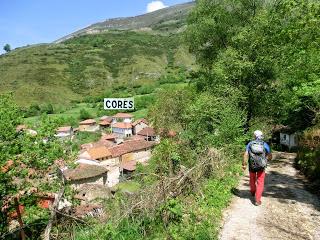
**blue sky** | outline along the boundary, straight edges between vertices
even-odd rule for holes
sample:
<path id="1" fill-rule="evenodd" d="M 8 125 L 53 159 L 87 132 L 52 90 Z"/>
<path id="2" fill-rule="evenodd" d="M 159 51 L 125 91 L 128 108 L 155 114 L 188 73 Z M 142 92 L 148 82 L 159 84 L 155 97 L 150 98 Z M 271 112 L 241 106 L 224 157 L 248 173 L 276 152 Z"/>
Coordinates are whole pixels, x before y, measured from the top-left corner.
<path id="1" fill-rule="evenodd" d="M 153 2 L 153 0 L 0 0 L 0 53 L 3 53 L 3 47 L 7 42 L 13 48 L 24 46 L 28 44 L 45 43 L 51 42 L 59 38 L 77 30 L 99 21 L 102 21 L 109 18 L 134 16 L 146 13 L 148 4 L 149 4 L 149 11 L 162 6 L 170 6 L 181 3 L 187 2 L 190 0 L 166 0 Z"/>

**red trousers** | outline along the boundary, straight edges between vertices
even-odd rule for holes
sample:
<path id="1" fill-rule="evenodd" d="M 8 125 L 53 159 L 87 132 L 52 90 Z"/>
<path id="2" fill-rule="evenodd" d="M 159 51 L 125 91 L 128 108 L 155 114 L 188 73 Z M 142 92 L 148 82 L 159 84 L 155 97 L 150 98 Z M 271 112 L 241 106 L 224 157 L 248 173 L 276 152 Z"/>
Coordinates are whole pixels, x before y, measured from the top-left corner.
<path id="1" fill-rule="evenodd" d="M 252 172 L 249 171 L 250 177 L 250 191 L 252 195 L 255 195 L 255 198 L 257 202 L 261 202 L 262 192 L 263 194 L 264 187 L 265 171 L 263 170 L 264 171 Z"/>

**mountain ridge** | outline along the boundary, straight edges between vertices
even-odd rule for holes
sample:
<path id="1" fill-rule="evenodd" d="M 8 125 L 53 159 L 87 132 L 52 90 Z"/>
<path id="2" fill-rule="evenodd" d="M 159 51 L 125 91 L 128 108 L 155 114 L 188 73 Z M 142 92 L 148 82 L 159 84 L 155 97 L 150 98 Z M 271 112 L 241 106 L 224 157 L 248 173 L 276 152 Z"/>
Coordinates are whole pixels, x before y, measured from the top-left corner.
<path id="1" fill-rule="evenodd" d="M 60 43 L 69 39 L 83 35 L 91 34 L 95 34 L 103 32 L 110 30 L 128 30 L 161 31 L 161 27 L 166 28 L 166 26 L 172 28 L 172 24 L 177 27 L 170 30 L 172 31 L 176 31 L 186 23 L 186 19 L 189 12 L 194 6 L 195 2 L 191 2 L 183 3 L 168 7 L 152 12 L 131 17 L 122 17 L 106 19 L 105 21 L 95 23 L 74 32 L 65 36 L 54 41 L 54 43 Z"/>

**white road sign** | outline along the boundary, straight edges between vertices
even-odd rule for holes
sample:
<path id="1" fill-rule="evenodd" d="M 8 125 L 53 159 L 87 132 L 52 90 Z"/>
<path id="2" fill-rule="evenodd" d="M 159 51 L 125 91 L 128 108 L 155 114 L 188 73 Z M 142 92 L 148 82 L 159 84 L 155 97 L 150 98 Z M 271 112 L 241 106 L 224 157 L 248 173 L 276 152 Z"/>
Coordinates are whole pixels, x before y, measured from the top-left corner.
<path id="1" fill-rule="evenodd" d="M 107 110 L 116 110 L 114 109 L 121 110 L 119 109 L 126 110 L 133 110 L 134 108 L 134 98 L 104 98 L 104 109 Z"/>

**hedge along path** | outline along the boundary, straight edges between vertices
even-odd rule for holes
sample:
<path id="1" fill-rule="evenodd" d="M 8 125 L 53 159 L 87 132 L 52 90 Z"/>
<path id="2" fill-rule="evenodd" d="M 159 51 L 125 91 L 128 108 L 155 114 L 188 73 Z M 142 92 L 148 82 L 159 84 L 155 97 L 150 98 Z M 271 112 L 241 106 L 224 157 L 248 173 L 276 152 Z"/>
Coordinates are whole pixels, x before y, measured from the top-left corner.
<path id="1" fill-rule="evenodd" d="M 229 207 L 225 212 L 219 238 L 221 240 L 247 240 L 251 239 L 260 240 L 272 239 L 283 240 L 304 240 L 308 239 L 316 240 L 320 240 L 320 205 L 319 198 L 305 189 L 307 182 L 298 172 L 293 166 L 296 155 L 290 153 L 276 152 L 266 171 L 267 173 L 265 181 L 265 190 L 262 197 L 262 206 L 256 206 L 252 204 L 254 200 L 249 191 L 249 178 L 248 173 L 242 178 L 237 189 L 234 189 L 234 197 Z"/>

